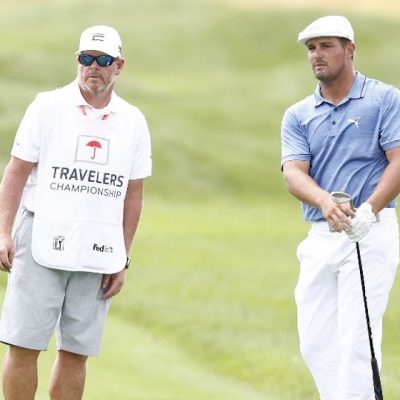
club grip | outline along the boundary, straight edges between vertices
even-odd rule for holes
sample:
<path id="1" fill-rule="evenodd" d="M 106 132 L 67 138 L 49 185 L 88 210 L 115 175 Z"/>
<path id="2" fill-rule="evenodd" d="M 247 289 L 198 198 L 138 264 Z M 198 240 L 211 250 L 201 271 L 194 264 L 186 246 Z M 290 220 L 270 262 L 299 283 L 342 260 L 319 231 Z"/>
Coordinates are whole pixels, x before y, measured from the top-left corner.
<path id="1" fill-rule="evenodd" d="M 373 375 L 373 381 L 375 397 L 375 400 L 383 400 L 382 386 L 381 383 L 378 365 L 377 361 L 375 357 L 374 357 L 372 358 L 371 359 L 371 363 Z"/>

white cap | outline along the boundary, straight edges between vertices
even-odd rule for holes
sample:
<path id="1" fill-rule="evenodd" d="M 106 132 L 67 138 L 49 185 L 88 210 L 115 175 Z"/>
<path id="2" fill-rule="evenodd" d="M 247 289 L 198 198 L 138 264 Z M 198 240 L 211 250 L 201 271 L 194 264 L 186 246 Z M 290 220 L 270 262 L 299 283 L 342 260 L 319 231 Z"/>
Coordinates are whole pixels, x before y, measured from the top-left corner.
<path id="1" fill-rule="evenodd" d="M 319 37 L 336 37 L 345 38 L 349 40 L 354 43 L 354 34 L 353 29 L 349 21 L 345 17 L 341 16 L 326 16 L 316 20 L 306 27 L 303 31 L 299 33 L 298 38 L 298 42 L 305 44 L 309 39 Z"/>
<path id="2" fill-rule="evenodd" d="M 79 49 L 76 53 L 77 54 L 90 50 L 99 51 L 109 55 L 116 58 L 121 57 L 121 51 L 122 45 L 120 37 L 118 32 L 113 28 L 109 26 L 100 25 L 96 26 L 90 27 L 83 31 L 80 38 Z"/>

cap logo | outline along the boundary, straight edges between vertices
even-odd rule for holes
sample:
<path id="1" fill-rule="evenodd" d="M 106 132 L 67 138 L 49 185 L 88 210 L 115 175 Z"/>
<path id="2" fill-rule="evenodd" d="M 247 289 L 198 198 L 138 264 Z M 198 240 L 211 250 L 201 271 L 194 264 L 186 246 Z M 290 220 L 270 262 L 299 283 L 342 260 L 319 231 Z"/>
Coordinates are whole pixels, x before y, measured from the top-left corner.
<path id="1" fill-rule="evenodd" d="M 104 34 L 100 33 L 96 33 L 92 35 L 92 41 L 104 41 Z"/>
<path id="2" fill-rule="evenodd" d="M 89 50 L 102 52 L 111 56 L 115 58 L 121 58 L 121 40 L 118 32 L 112 27 L 99 25 L 88 28 L 82 32 L 79 43 L 79 48 L 76 55 Z"/>

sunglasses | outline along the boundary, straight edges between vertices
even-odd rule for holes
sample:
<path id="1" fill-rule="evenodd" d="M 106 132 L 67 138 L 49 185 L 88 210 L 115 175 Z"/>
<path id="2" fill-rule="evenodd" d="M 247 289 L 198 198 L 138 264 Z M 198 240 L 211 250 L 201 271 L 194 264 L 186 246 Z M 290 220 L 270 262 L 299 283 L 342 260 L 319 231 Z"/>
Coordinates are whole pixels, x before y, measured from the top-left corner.
<path id="1" fill-rule="evenodd" d="M 94 56 L 86 54 L 79 54 L 78 59 L 79 63 L 84 66 L 88 66 L 92 65 L 95 60 L 99 67 L 107 67 L 111 65 L 111 64 L 117 59 L 109 55 L 104 55 Z"/>

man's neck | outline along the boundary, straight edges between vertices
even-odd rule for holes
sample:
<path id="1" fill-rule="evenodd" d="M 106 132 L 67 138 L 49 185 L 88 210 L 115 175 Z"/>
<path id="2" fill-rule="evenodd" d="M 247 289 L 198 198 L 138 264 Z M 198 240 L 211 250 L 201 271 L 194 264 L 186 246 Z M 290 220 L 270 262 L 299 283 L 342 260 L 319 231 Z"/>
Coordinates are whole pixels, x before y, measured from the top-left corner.
<path id="1" fill-rule="evenodd" d="M 80 91 L 83 97 L 87 103 L 91 106 L 96 109 L 102 109 L 106 107 L 109 103 L 111 99 L 112 95 L 112 87 L 111 87 L 104 92 L 96 92 L 85 90 L 83 89 L 85 88 L 80 87 Z"/>
<path id="2" fill-rule="evenodd" d="M 353 85 L 354 81 L 356 77 L 356 73 L 353 69 L 352 71 L 346 74 L 339 77 L 332 81 L 320 81 L 320 85 L 321 95 L 327 100 L 331 102 L 336 105 L 340 103 L 343 99 L 347 97 Z"/>

